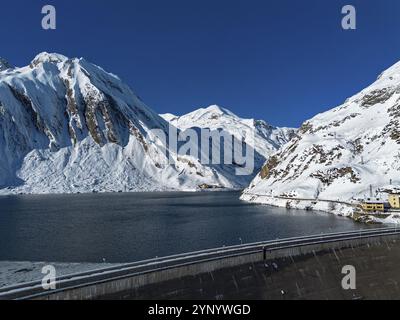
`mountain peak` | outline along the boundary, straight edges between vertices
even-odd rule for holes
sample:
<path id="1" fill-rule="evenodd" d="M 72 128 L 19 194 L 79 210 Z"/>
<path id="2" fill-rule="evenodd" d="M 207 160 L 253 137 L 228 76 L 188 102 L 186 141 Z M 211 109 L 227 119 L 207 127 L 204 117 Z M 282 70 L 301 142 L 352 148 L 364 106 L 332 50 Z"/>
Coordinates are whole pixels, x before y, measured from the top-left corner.
<path id="1" fill-rule="evenodd" d="M 160 116 L 165 119 L 165 120 L 169 122 L 174 120 L 178 118 L 179 118 L 179 117 L 171 113 L 164 113 L 166 114 L 161 114 Z"/>
<path id="2" fill-rule="evenodd" d="M 39 53 L 33 60 L 31 64 L 35 66 L 41 63 L 47 63 L 45 62 L 52 63 L 56 63 L 65 62 L 69 58 L 65 56 L 60 54 L 55 53 L 41 52 L 43 53 Z"/>
<path id="3" fill-rule="evenodd" d="M 230 111 L 217 105 L 212 105 L 208 107 L 203 109 L 203 110 L 207 112 L 211 112 L 221 114 L 227 114 L 232 115 L 234 114 Z"/>
<path id="4" fill-rule="evenodd" d="M 212 105 L 210 106 L 205 108 L 201 108 L 191 113 L 193 115 L 201 117 L 210 115 L 211 113 L 214 117 L 215 115 L 220 116 L 230 116 L 232 117 L 239 118 L 238 116 L 229 110 L 225 108 L 223 108 L 217 105 Z"/>

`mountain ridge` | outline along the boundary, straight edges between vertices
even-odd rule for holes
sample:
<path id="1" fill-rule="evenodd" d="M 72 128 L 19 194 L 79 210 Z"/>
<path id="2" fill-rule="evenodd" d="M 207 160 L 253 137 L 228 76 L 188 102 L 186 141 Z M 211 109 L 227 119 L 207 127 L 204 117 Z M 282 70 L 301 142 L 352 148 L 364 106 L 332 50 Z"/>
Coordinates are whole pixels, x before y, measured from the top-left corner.
<path id="1" fill-rule="evenodd" d="M 267 157 L 274 151 L 278 149 L 292 138 L 297 129 L 284 127 L 280 128 L 269 125 L 265 120 L 245 119 L 240 117 L 228 109 L 215 105 L 204 108 L 200 108 L 181 116 L 170 114 L 161 114 L 162 117 L 183 131 L 197 126 L 204 129 L 216 130 L 221 129 L 225 130 L 240 139 L 245 135 L 238 131 L 254 130 L 255 132 L 258 145 L 253 146 L 259 153 L 263 154 Z"/>

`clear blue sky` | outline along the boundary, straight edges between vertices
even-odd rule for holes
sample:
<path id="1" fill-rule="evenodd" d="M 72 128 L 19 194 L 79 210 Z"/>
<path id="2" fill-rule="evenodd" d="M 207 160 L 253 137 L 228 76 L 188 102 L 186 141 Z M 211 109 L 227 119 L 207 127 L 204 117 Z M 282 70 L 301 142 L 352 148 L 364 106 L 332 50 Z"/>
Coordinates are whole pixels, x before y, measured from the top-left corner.
<path id="1" fill-rule="evenodd" d="M 45 51 L 62 53 L 71 57 L 82 56 L 118 75 L 126 82 L 156 111 L 183 114 L 201 106 L 219 104 L 242 116 L 264 119 L 275 125 L 286 126 L 299 126 L 302 122 L 318 113 L 340 104 L 348 97 L 375 80 L 379 73 L 400 59 L 400 1 L 396 0 L 278 0 L 130 0 L 45 0 L 14 0 L 1 3 L 0 35 L 1 43 L 0 55 L 19 66 L 26 65 L 38 52 Z M 357 8 L 358 28 L 355 32 L 341 30 L 341 7 L 352 3 Z M 41 26 L 41 9 L 45 3 L 57 6 L 57 31 L 42 31 Z"/>

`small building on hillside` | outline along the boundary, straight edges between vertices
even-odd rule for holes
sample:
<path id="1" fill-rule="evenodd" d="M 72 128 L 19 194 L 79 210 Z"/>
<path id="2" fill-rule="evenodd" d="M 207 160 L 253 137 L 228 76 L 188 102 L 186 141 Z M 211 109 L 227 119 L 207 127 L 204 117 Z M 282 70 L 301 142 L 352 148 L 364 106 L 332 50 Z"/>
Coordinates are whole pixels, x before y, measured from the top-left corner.
<path id="1" fill-rule="evenodd" d="M 361 204 L 362 209 L 367 212 L 385 212 L 385 207 L 386 207 L 384 202 L 383 202 L 368 201 Z"/>
<path id="2" fill-rule="evenodd" d="M 389 194 L 389 201 L 391 208 L 396 209 L 400 209 L 400 194 Z"/>

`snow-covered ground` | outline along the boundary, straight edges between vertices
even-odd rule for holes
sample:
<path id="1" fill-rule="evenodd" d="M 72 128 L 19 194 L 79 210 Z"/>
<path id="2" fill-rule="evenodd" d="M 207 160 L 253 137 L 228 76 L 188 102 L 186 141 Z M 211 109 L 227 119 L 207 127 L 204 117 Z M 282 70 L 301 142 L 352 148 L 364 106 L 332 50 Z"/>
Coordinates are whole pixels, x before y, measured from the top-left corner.
<path id="1" fill-rule="evenodd" d="M 39 262 L 35 263 L 31 262 L 14 262 L 0 261 L 0 288 L 34 281 L 41 281 L 45 275 L 42 274 L 42 270 L 44 266 L 51 265 L 55 267 L 57 277 L 79 273 L 98 269 L 111 267 L 115 265 L 109 264 L 71 263 L 51 263 Z"/>
<path id="2" fill-rule="evenodd" d="M 380 198 L 386 202 L 388 195 L 380 191 L 387 185 L 400 186 L 400 62 L 383 73 L 375 83 L 349 99 L 342 105 L 319 115 L 304 123 L 297 136 L 271 157 L 243 195 L 241 199 L 286 207 L 287 203 L 278 197 L 284 197 L 302 199 L 320 199 L 346 202 Z M 320 209 L 338 214 L 349 215 L 349 210 L 318 202 L 305 205 L 315 209 Z M 305 204 L 293 201 L 289 205 L 302 208 Z M 398 222 L 395 214 L 384 221 Z"/>
<path id="3" fill-rule="evenodd" d="M 255 202 L 261 204 L 269 205 L 279 207 L 286 207 L 289 209 L 293 209 L 306 210 L 311 209 L 316 211 L 320 211 L 332 213 L 346 217 L 351 217 L 353 212 L 354 208 L 351 203 L 347 204 L 338 202 L 338 203 L 327 201 L 318 201 L 311 199 L 295 199 L 283 198 L 265 195 L 259 195 L 248 193 L 244 193 L 241 198 L 242 200 L 250 202 Z M 356 203 L 354 200 L 354 204 Z"/>

